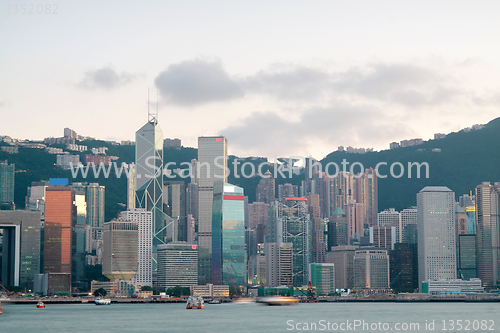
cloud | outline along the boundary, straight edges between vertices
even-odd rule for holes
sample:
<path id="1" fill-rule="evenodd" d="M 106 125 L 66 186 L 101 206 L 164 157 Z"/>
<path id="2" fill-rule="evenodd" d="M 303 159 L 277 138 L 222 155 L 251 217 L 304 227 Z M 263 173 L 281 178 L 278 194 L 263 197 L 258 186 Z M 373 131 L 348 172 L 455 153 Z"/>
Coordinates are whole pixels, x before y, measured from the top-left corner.
<path id="1" fill-rule="evenodd" d="M 270 71 L 261 71 L 254 75 L 248 77 L 241 80 L 242 87 L 249 92 L 267 94 L 282 99 L 308 99 L 317 97 L 330 88 L 330 75 L 326 72 L 311 68 L 298 66 L 290 69 L 280 70 L 271 69 Z"/>
<path id="2" fill-rule="evenodd" d="M 246 150 L 254 149 L 249 153 L 271 156 L 278 154 L 288 154 L 299 151 L 306 151 L 308 147 L 321 146 L 327 146 L 331 151 L 336 149 L 337 145 L 343 144 L 362 145 L 369 141 L 372 145 L 381 144 L 386 145 L 392 137 L 397 136 L 405 137 L 410 135 L 414 132 L 397 119 L 377 108 L 369 105 L 351 105 L 338 102 L 328 107 L 317 107 L 306 110 L 297 121 L 279 116 L 274 112 L 256 112 L 239 122 L 220 131 L 221 134 L 226 136 L 231 145 Z"/>
<path id="3" fill-rule="evenodd" d="M 198 59 L 183 62 L 171 65 L 164 71 L 160 72 L 155 79 L 155 84 L 162 96 L 172 103 L 189 106 L 218 101 L 226 101 L 245 96 L 237 82 L 224 70 L 220 61 L 210 61 Z"/>
<path id="4" fill-rule="evenodd" d="M 118 88 L 131 82 L 139 76 L 125 72 L 119 73 L 111 67 L 104 67 L 102 68 L 85 72 L 83 79 L 76 85 L 79 87 L 85 89 L 90 89 L 90 90 L 103 88 L 109 90 Z"/>

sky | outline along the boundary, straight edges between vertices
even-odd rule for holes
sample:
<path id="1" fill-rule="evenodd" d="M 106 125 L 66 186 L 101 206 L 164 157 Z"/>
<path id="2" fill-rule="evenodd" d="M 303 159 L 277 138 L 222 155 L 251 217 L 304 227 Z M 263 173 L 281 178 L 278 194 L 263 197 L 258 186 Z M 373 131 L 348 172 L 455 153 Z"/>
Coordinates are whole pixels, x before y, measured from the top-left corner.
<path id="1" fill-rule="evenodd" d="M 484 124 L 500 115 L 500 84 L 499 1 L 285 1 L 100 1 L 66 2 L 45 6 L 42 15 L 37 5 L 21 7 L 21 2 L 0 0 L 0 135 L 36 140 L 63 136 L 63 128 L 68 127 L 80 134 L 106 140 L 134 140 L 135 133 L 148 119 L 148 89 L 150 111 L 156 112 L 165 138 L 181 138 L 183 146 L 196 147 L 198 136 L 225 135 L 230 154 L 241 156 L 313 156 L 320 159 L 340 146 L 388 149 L 390 142 L 413 138 L 431 139 L 435 133 L 448 133 L 477 124 Z"/>

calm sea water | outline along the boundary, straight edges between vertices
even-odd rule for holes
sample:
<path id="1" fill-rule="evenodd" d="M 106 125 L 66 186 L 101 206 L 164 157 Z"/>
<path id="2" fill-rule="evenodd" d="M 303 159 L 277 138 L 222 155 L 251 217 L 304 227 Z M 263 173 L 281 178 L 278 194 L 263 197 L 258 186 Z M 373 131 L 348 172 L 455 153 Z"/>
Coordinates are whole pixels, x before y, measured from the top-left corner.
<path id="1" fill-rule="evenodd" d="M 404 324 L 419 323 L 419 332 L 452 332 L 459 331 L 469 332 L 500 331 L 500 303 L 473 303 L 469 304 L 457 303 L 438 304 L 420 303 L 318 303 L 279 307 L 271 307 L 259 304 L 234 304 L 206 305 L 204 310 L 186 310 L 184 304 L 113 304 L 109 306 L 96 306 L 92 304 L 47 305 L 45 309 L 38 309 L 33 305 L 3 305 L 4 314 L 0 316 L 0 332 L 91 332 L 271 332 L 289 332 L 298 328 L 320 331 L 330 331 L 338 325 L 337 331 L 382 332 L 387 331 L 379 323 L 389 330 L 396 331 L 396 323 Z M 355 319 L 363 326 L 363 319 L 366 326 L 353 327 Z M 434 330 L 431 325 L 426 327 L 426 321 L 428 325 L 434 321 Z M 458 324 L 463 326 L 458 330 Z M 414 325 L 412 331 L 417 331 Z"/>

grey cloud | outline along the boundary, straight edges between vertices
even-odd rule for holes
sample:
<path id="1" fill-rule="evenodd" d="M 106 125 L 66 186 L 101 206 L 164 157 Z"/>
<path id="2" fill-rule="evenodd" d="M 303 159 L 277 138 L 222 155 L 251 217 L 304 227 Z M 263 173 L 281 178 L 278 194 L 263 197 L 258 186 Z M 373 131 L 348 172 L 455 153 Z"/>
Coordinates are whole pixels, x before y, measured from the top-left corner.
<path id="1" fill-rule="evenodd" d="M 228 74 L 222 67 L 220 61 L 193 60 L 171 65 L 164 71 L 158 74 L 154 81 L 162 96 L 166 98 L 171 102 L 181 105 L 196 105 L 208 102 L 229 100 L 241 97 L 244 95 L 237 82 L 231 78 Z"/>
<path id="2" fill-rule="evenodd" d="M 84 74 L 84 78 L 76 85 L 79 87 L 85 89 L 97 89 L 102 88 L 110 90 L 110 89 L 114 89 L 129 83 L 138 77 L 136 75 L 124 72 L 119 73 L 111 67 L 104 67 L 96 70 L 88 71 Z"/>
<path id="3" fill-rule="evenodd" d="M 330 74 L 315 69 L 304 67 L 297 67 L 289 70 L 281 70 L 261 71 L 254 75 L 241 80 L 241 85 L 250 92 L 269 94 L 281 99 L 307 99 L 315 97 L 323 93 L 327 89 L 330 84 Z"/>
<path id="4" fill-rule="evenodd" d="M 298 122 L 281 117 L 273 112 L 255 113 L 244 119 L 240 123 L 220 131 L 234 145 L 244 149 L 251 147 L 257 152 L 269 156 L 277 152 L 284 153 L 291 153 L 311 146 L 317 143 L 331 145 L 334 151 L 337 145 L 343 143 L 358 144 L 362 146 L 362 142 L 371 142 L 375 145 L 381 143 L 386 144 L 392 137 L 409 135 L 412 131 L 401 122 L 393 119 L 377 108 L 363 105 L 359 106 L 338 104 L 329 107 L 323 108 L 312 108 L 303 113 Z"/>

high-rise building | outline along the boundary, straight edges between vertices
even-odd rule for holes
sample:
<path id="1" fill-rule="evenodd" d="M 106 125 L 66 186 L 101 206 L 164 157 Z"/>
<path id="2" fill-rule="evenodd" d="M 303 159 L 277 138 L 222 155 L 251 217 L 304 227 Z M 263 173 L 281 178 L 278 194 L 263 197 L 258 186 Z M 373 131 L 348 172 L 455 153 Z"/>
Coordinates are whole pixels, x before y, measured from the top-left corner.
<path id="1" fill-rule="evenodd" d="M 401 227 L 400 231 L 401 235 L 401 242 L 404 243 L 410 243 L 404 238 L 406 237 L 405 230 L 406 229 L 408 225 L 415 225 L 416 227 L 417 221 L 417 208 L 415 207 L 410 207 L 412 208 L 407 208 L 402 210 L 400 213 L 401 223 Z"/>
<path id="2" fill-rule="evenodd" d="M 477 233 L 476 222 L 476 213 L 475 206 L 467 206 L 466 208 L 467 222 L 467 234 L 475 234 Z"/>
<path id="3" fill-rule="evenodd" d="M 476 199 L 477 243 L 477 277 L 482 280 L 483 286 L 487 289 L 494 288 L 500 286 L 500 192 L 500 182 L 493 185 L 489 183 L 484 183 L 476 187 Z"/>
<path id="4" fill-rule="evenodd" d="M 197 245 L 191 244 L 184 242 L 173 242 L 168 244 L 159 245 L 157 249 L 158 253 L 158 271 L 157 284 L 161 289 L 165 291 L 169 288 L 172 288 L 178 286 L 183 287 L 198 286 L 198 254 Z"/>
<path id="5" fill-rule="evenodd" d="M 333 212 L 339 207 L 343 209 L 347 212 L 345 208 L 351 201 L 355 201 L 357 196 L 356 193 L 356 180 L 353 175 L 349 172 L 345 172 L 341 171 L 334 177 L 329 177 L 325 178 L 327 189 L 329 196 L 330 203 L 329 204 L 329 211 Z M 363 213 L 363 220 L 364 218 L 364 211 Z"/>
<path id="6" fill-rule="evenodd" d="M 167 228 L 168 238 L 174 241 L 186 242 L 188 230 L 186 208 L 187 208 L 186 199 L 186 185 L 184 181 L 165 181 L 163 189 L 164 193 L 163 194 L 164 203 L 166 207 L 165 211 L 167 215 L 173 218 L 172 228 Z"/>
<path id="7" fill-rule="evenodd" d="M 70 187 L 56 186 L 50 186 L 46 188 L 45 203 L 44 245 L 44 273 L 72 273 L 72 243 L 73 211 L 73 189 Z"/>
<path id="8" fill-rule="evenodd" d="M 91 183 L 87 186 L 85 186 L 86 193 L 87 213 L 87 224 L 91 226 L 94 241 L 102 239 L 101 233 L 102 235 L 103 226 L 105 215 L 105 186 L 101 186 L 97 183 Z"/>
<path id="9" fill-rule="evenodd" d="M 153 253 L 156 253 L 156 245 L 163 244 L 167 241 L 167 234 L 166 229 L 168 216 L 164 214 L 163 209 L 163 134 L 158 123 L 156 116 L 150 115 L 147 123 L 136 132 L 135 159 L 135 184 L 136 202 L 135 207 L 144 209 L 152 212 L 152 223 Z M 153 269 L 156 269 L 154 257 L 154 263 Z"/>
<path id="10" fill-rule="evenodd" d="M 269 170 L 263 175 L 265 176 L 259 182 L 256 192 L 256 202 L 262 202 L 268 204 L 275 200 L 275 180 Z"/>
<path id="11" fill-rule="evenodd" d="M 136 276 L 138 259 L 138 222 L 119 219 L 104 223 L 103 238 L 103 247 L 102 270 L 103 274 L 111 280 L 131 280 Z"/>
<path id="12" fill-rule="evenodd" d="M 272 242 L 265 244 L 265 284 L 270 287 L 285 286 L 283 285 L 291 286 L 293 279 L 293 243 Z"/>
<path id="13" fill-rule="evenodd" d="M 376 172 L 373 168 L 368 168 L 370 169 L 365 169 L 364 173 L 356 179 L 356 201 L 363 204 L 364 209 L 365 223 L 366 227 L 373 226 L 377 226 L 378 202 L 378 180 Z"/>
<path id="14" fill-rule="evenodd" d="M 335 266 L 335 283 L 336 289 L 353 289 L 354 285 L 354 257 L 357 246 L 346 245 L 344 246 L 336 246 L 331 249 L 331 251 L 327 253 L 327 263 L 333 263 Z"/>
<path id="15" fill-rule="evenodd" d="M 458 277 L 467 280 L 474 278 L 477 278 L 477 266 L 476 259 L 477 261 L 476 250 L 476 234 L 460 234 L 458 237 L 457 255 Z"/>
<path id="16" fill-rule="evenodd" d="M 128 167 L 129 170 L 129 174 L 127 180 L 127 208 L 128 210 L 133 209 L 135 209 L 136 200 L 135 200 L 136 178 L 136 173 L 135 164 L 130 164 Z"/>
<path id="17" fill-rule="evenodd" d="M 328 243 L 327 250 L 330 251 L 332 247 L 337 246 L 344 245 L 348 245 L 347 217 L 343 210 L 339 206 L 333 213 L 329 220 L 328 225 Z"/>
<path id="18" fill-rule="evenodd" d="M 302 286 L 308 284 L 308 274 L 311 252 L 311 238 L 310 234 L 311 226 L 310 216 L 308 212 L 307 198 L 286 198 L 284 202 L 276 201 L 270 209 L 271 213 L 269 217 L 269 231 L 265 242 L 282 243 L 293 243 L 293 286 Z"/>
<path id="19" fill-rule="evenodd" d="M 386 226 L 376 226 L 369 228 L 369 236 L 370 238 L 369 243 L 373 245 L 374 247 L 379 248 L 384 248 L 388 250 L 394 250 L 394 246 L 397 242 L 397 234 L 396 227 Z"/>
<path id="20" fill-rule="evenodd" d="M 200 284 L 212 283 L 212 265 L 211 261 L 212 257 L 212 210 L 214 191 L 214 184 L 216 181 L 227 182 L 227 158 L 228 154 L 226 137 L 198 137 L 198 160 L 196 164 L 196 172 L 198 188 L 198 232 L 199 268 L 198 272 Z"/>
<path id="21" fill-rule="evenodd" d="M 393 284 L 391 287 L 395 292 L 407 292 L 411 293 L 414 292 L 414 287 L 418 285 L 418 282 L 414 281 L 414 272 L 413 249 L 409 247 L 409 245 L 405 243 L 399 243 L 395 245 L 394 249 L 389 252 L 390 260 L 390 279 Z"/>
<path id="22" fill-rule="evenodd" d="M 432 280 L 445 279 L 455 279 L 457 271 L 456 260 L 455 227 L 455 200 L 454 193 L 447 187 L 426 186 L 417 195 L 418 216 L 417 220 L 418 238 L 418 260 L 419 282 Z"/>
<path id="23" fill-rule="evenodd" d="M 213 284 L 220 285 L 228 285 L 233 283 L 241 288 L 244 286 L 247 280 L 246 268 L 247 262 L 245 246 L 244 209 L 244 197 L 243 188 L 223 182 L 216 182 L 214 185 L 214 194 L 212 228 L 212 278 Z"/>
<path id="24" fill-rule="evenodd" d="M 90 226 L 87 225 L 87 206 L 85 198 L 85 191 L 78 190 L 74 190 L 74 212 L 75 214 L 73 226 L 72 266 L 72 276 L 73 286 L 79 288 L 84 288 L 88 287 L 84 284 L 85 276 L 85 264 L 87 252 L 91 252 L 91 248 L 88 247 L 88 236 L 90 236 Z"/>
<path id="25" fill-rule="evenodd" d="M 278 199 L 283 202 L 284 202 L 286 198 L 298 197 L 298 187 L 297 185 L 293 185 L 289 183 L 284 183 L 286 184 L 282 184 L 278 185 Z"/>
<path id="26" fill-rule="evenodd" d="M 324 236 L 322 226 L 322 222 L 319 201 L 319 194 L 309 194 L 307 202 L 310 216 L 311 224 L 311 262 L 316 263 L 324 263 L 326 259 L 326 245 L 324 240 Z"/>
<path id="27" fill-rule="evenodd" d="M 372 249 L 360 249 L 355 251 L 354 260 L 354 288 L 359 289 L 367 288 L 372 289 L 385 289 L 389 288 L 389 256 L 387 250 L 371 248 Z"/>
<path id="28" fill-rule="evenodd" d="M 316 295 L 327 296 L 331 293 L 334 293 L 336 289 L 335 282 L 335 267 L 333 263 L 311 263 L 309 270 L 309 280 L 314 287 L 316 287 Z"/>
<path id="29" fill-rule="evenodd" d="M 136 262 L 137 266 L 135 270 L 137 273 L 135 278 L 136 282 L 141 284 L 143 286 L 153 286 L 153 231 L 152 227 L 153 223 L 153 212 L 137 208 L 137 209 L 125 211 L 120 213 L 120 220 L 123 221 L 137 222 L 137 247 L 138 253 Z"/>
<path id="30" fill-rule="evenodd" d="M 364 236 L 364 208 L 362 203 L 358 203 L 352 199 L 345 207 L 344 209 L 346 213 L 347 221 L 347 226 L 349 242 L 352 238 L 357 238 L 356 233 L 360 237 Z"/>
<path id="31" fill-rule="evenodd" d="M 268 225 L 268 214 L 269 204 L 262 202 L 256 202 L 248 204 L 248 229 L 255 229 L 260 224 L 264 225 Z"/>
<path id="32" fill-rule="evenodd" d="M 378 213 L 378 226 L 381 227 L 387 226 L 388 227 L 395 227 L 396 229 L 396 242 L 400 243 L 401 241 L 402 243 L 402 228 L 401 217 L 400 213 L 395 210 L 394 208 L 389 208 L 391 209 L 387 209 L 382 212 Z"/>
<path id="33" fill-rule="evenodd" d="M 40 273 L 40 265 L 41 255 L 40 251 L 41 221 L 41 214 L 39 211 L 17 210 L 0 210 L 0 228 L 3 231 L 1 256 L 2 258 L 0 279 L 2 284 L 7 285 L 25 287 L 29 289 L 33 288 L 33 281 L 34 275 Z"/>
<path id="34" fill-rule="evenodd" d="M 5 204 L 13 205 L 14 200 L 14 174 L 15 164 L 8 164 L 8 160 L 5 161 L 0 161 L 0 205 Z"/>
<path id="35" fill-rule="evenodd" d="M 455 206 L 455 221 L 456 225 L 455 230 L 456 231 L 455 238 L 458 245 L 458 236 L 462 234 L 467 234 L 467 215 L 465 209 L 461 208 L 457 203 Z"/>

